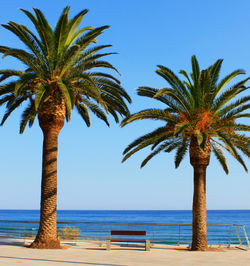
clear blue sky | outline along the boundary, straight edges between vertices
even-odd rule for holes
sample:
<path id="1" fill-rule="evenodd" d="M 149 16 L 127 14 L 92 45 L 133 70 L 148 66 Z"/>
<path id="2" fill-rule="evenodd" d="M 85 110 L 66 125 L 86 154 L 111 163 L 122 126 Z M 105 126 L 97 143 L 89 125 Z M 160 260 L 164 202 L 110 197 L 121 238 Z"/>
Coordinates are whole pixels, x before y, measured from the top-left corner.
<path id="1" fill-rule="evenodd" d="M 159 88 L 165 86 L 164 80 L 155 74 L 156 65 L 161 64 L 169 67 L 177 73 L 181 68 L 190 71 L 190 56 L 196 54 L 202 68 L 206 68 L 219 58 L 224 58 L 221 77 L 235 69 L 244 68 L 250 76 L 250 1 L 212 0 L 208 1 L 190 0 L 119 1 L 115 0 L 96 1 L 69 0 L 51 1 L 12 0 L 1 3 L 1 12 L 0 23 L 5 24 L 10 20 L 30 26 L 30 23 L 18 8 L 30 9 L 33 7 L 40 8 L 53 26 L 65 5 L 71 5 L 71 14 L 74 15 L 82 9 L 90 9 L 84 20 L 83 25 L 101 26 L 106 24 L 111 26 L 99 40 L 99 44 L 113 44 L 112 50 L 121 53 L 108 58 L 122 73 L 121 79 L 122 84 L 134 101 L 130 107 L 132 113 L 142 109 L 154 107 L 156 102 L 136 96 L 135 89 L 142 84 Z M 192 209 L 193 173 L 187 156 L 178 169 L 174 168 L 174 154 L 162 154 L 154 158 L 143 169 L 139 168 L 140 162 L 148 154 L 148 150 L 142 151 L 121 165 L 122 150 L 134 139 L 159 126 L 157 122 L 140 122 L 121 128 L 112 121 L 110 128 L 92 116 L 92 128 L 87 128 L 77 113 L 73 113 L 72 121 L 63 128 L 59 140 L 58 171 L 58 209 Z M 20 112 L 16 111 L 0 130 L 0 141 L 1 145 L 0 160 L 1 168 L 0 209 L 40 209 L 40 191 L 42 144 L 42 134 L 37 122 L 31 129 L 27 128 L 23 135 L 19 135 Z M 230 174 L 226 175 L 213 156 L 207 171 L 207 209 L 250 209 L 250 176 L 229 154 L 228 159 Z M 1 26 L 0 31 L 0 44 L 19 48 L 20 42 Z M 16 61 L 7 58 L 0 61 L 0 69 L 21 67 Z M 5 113 L 1 107 L 0 117 Z M 248 167 L 249 163 L 245 156 Z"/>

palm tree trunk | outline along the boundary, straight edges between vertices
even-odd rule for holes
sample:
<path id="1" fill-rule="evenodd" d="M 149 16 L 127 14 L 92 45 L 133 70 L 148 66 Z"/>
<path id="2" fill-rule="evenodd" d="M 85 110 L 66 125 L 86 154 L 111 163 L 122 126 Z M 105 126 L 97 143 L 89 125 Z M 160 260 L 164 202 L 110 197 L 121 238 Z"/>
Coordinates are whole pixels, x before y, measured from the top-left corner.
<path id="1" fill-rule="evenodd" d="M 206 166 L 202 165 L 196 165 L 192 168 L 194 168 L 194 182 L 193 205 L 193 215 L 192 230 L 193 228 L 192 237 L 192 245 L 191 250 L 198 250 L 203 251 L 207 249 L 207 229 L 206 206 Z"/>
<path id="2" fill-rule="evenodd" d="M 57 162 L 58 140 L 59 134 L 64 125 L 65 113 L 65 104 L 64 99 L 60 95 L 56 94 L 57 90 L 55 90 L 53 94 L 49 96 L 39 109 L 38 116 L 40 126 L 43 132 L 43 154 L 42 171 L 41 194 L 40 217 L 40 224 L 37 236 L 34 241 L 30 246 L 32 248 L 60 248 L 60 241 L 57 234 Z"/>
<path id="3" fill-rule="evenodd" d="M 192 234 L 192 241 L 191 250 L 196 250 L 203 251 L 207 249 L 207 229 L 206 206 L 206 169 L 209 164 L 211 151 L 211 144 L 208 138 L 203 148 L 201 148 L 198 141 L 198 137 L 194 134 L 191 138 L 189 150 L 190 154 L 190 162 L 193 167 L 194 171 L 194 181 L 193 204 L 193 211 Z"/>
<path id="4" fill-rule="evenodd" d="M 44 139 L 43 142 L 43 153 L 42 174 L 41 191 L 40 224 L 38 233 L 35 240 L 30 247 L 35 248 L 60 248 L 60 241 L 57 234 L 57 162 L 58 140 L 58 136 L 60 131 L 46 128 L 43 132 Z"/>

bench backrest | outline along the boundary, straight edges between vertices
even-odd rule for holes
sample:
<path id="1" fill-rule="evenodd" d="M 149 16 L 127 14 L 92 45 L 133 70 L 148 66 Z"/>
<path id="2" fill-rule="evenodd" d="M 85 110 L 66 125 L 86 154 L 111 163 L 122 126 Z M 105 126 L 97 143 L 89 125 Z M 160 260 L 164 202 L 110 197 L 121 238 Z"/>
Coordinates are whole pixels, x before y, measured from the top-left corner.
<path id="1" fill-rule="evenodd" d="M 140 231 L 124 230 L 111 230 L 111 235 L 146 235 L 146 231 Z"/>

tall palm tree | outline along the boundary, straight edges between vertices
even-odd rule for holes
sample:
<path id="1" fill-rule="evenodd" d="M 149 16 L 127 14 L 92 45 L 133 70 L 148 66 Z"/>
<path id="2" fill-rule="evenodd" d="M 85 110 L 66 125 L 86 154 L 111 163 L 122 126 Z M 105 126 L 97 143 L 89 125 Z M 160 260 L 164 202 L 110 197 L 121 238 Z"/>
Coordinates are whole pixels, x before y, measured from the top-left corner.
<path id="1" fill-rule="evenodd" d="M 250 157 L 250 138 L 242 133 L 249 131 L 250 126 L 235 121 L 239 118 L 250 117 L 250 114 L 245 112 L 250 108 L 249 102 L 250 96 L 245 96 L 239 99 L 234 99 L 240 94 L 248 89 L 245 85 L 249 78 L 244 79 L 233 86 L 223 91 L 224 87 L 235 77 L 246 72 L 240 70 L 236 70 L 228 75 L 220 81 L 218 81 L 222 60 L 217 60 L 213 65 L 206 69 L 201 71 L 195 55 L 191 58 L 192 66 L 192 72 L 190 76 L 183 69 L 179 72 L 184 76 L 184 80 L 179 79 L 169 68 L 159 65 L 156 72 L 167 81 L 170 87 L 158 90 L 158 89 L 147 87 L 138 87 L 138 95 L 156 99 L 167 106 L 163 109 L 147 109 L 134 114 L 122 121 L 122 126 L 137 120 L 150 119 L 163 121 L 165 125 L 137 139 L 128 146 L 124 151 L 123 162 L 136 152 L 148 146 L 151 146 L 152 151 L 141 164 L 142 168 L 149 160 L 162 151 L 169 152 L 176 150 L 175 161 L 176 169 L 180 164 L 189 149 L 190 162 L 194 170 L 193 218 L 193 223 L 192 250 L 207 250 L 207 243 L 206 204 L 206 169 L 209 163 L 211 151 L 213 152 L 226 173 L 228 173 L 228 168 L 226 159 L 222 150 L 228 151 L 244 168 L 247 172 L 247 168 L 239 152 L 239 151 Z"/>
<path id="2" fill-rule="evenodd" d="M 74 106 L 88 127 L 90 126 L 89 110 L 109 126 L 106 114 L 110 113 L 118 123 L 120 115 L 124 117 L 130 113 L 124 100 L 131 102 L 130 98 L 120 84 L 119 80 L 112 75 L 102 71 L 106 69 L 118 71 L 113 66 L 101 58 L 114 53 L 98 53 L 111 45 L 93 45 L 98 37 L 108 26 L 95 28 L 89 27 L 79 28 L 81 21 L 88 10 L 84 10 L 72 18 L 68 19 L 69 7 L 65 7 L 54 29 L 52 29 L 41 11 L 34 8 L 34 15 L 28 11 L 21 9 L 34 25 L 37 33 L 33 32 L 25 26 L 11 21 L 3 27 L 15 34 L 27 48 L 26 50 L 0 46 L 0 51 L 5 56 L 11 56 L 22 62 L 26 67 L 25 71 L 7 70 L 0 70 L 1 80 L 12 79 L 0 86 L 0 104 L 6 103 L 7 109 L 1 124 L 7 119 L 14 110 L 21 106 L 24 101 L 29 102 L 22 114 L 20 126 L 20 134 L 24 131 L 26 125 L 32 126 L 37 115 L 44 137 L 43 142 L 43 151 L 42 174 L 40 224 L 38 233 L 31 247 L 40 248 L 60 248 L 60 242 L 57 235 L 56 219 L 57 199 L 57 163 L 58 135 L 64 125 L 64 120 L 70 121 L 71 111 Z M 101 68 L 101 72 L 95 69 Z"/>

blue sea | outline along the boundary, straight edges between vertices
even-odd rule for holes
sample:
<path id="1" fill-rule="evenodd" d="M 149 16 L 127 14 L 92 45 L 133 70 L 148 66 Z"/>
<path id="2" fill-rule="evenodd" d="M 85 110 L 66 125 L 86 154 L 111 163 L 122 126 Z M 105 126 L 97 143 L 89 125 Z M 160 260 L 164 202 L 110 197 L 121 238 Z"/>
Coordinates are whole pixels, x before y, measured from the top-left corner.
<path id="1" fill-rule="evenodd" d="M 188 210 L 111 210 L 58 210 L 57 221 L 67 223 L 71 226 L 70 223 L 112 223 L 145 224 L 192 224 L 192 211 Z M 207 224 L 229 224 L 244 225 L 248 236 L 250 236 L 250 210 L 207 210 Z M 0 227 L 1 225 L 1 220 L 10 221 L 39 221 L 39 217 L 40 215 L 39 210 L 0 210 Z M 93 235 L 94 228 L 88 227 Z M 154 228 L 154 233 L 152 230 L 152 235 L 159 229 Z M 162 236 L 163 234 L 163 228 L 160 229 Z M 226 233 L 226 238 L 228 238 L 228 230 Z M 105 228 L 110 230 L 110 225 Z M 164 231 L 169 230 L 169 228 L 165 228 Z M 190 238 L 190 233 L 186 230 Z M 153 229 L 148 227 L 149 231 Z M 107 234 L 107 229 L 104 233 Z M 178 230 L 177 228 L 173 230 Z M 170 230 L 172 230 L 171 226 Z"/>
<path id="2" fill-rule="evenodd" d="M 94 223 L 98 222 L 103 223 L 147 223 L 188 224 L 192 223 L 192 210 L 58 210 L 57 217 L 58 222 L 90 222 Z M 211 224 L 232 224 L 245 225 L 248 232 L 250 235 L 250 210 L 207 210 L 207 222 Z M 39 221 L 40 215 L 39 210 L 0 210 L 0 220 L 21 221 Z"/>

